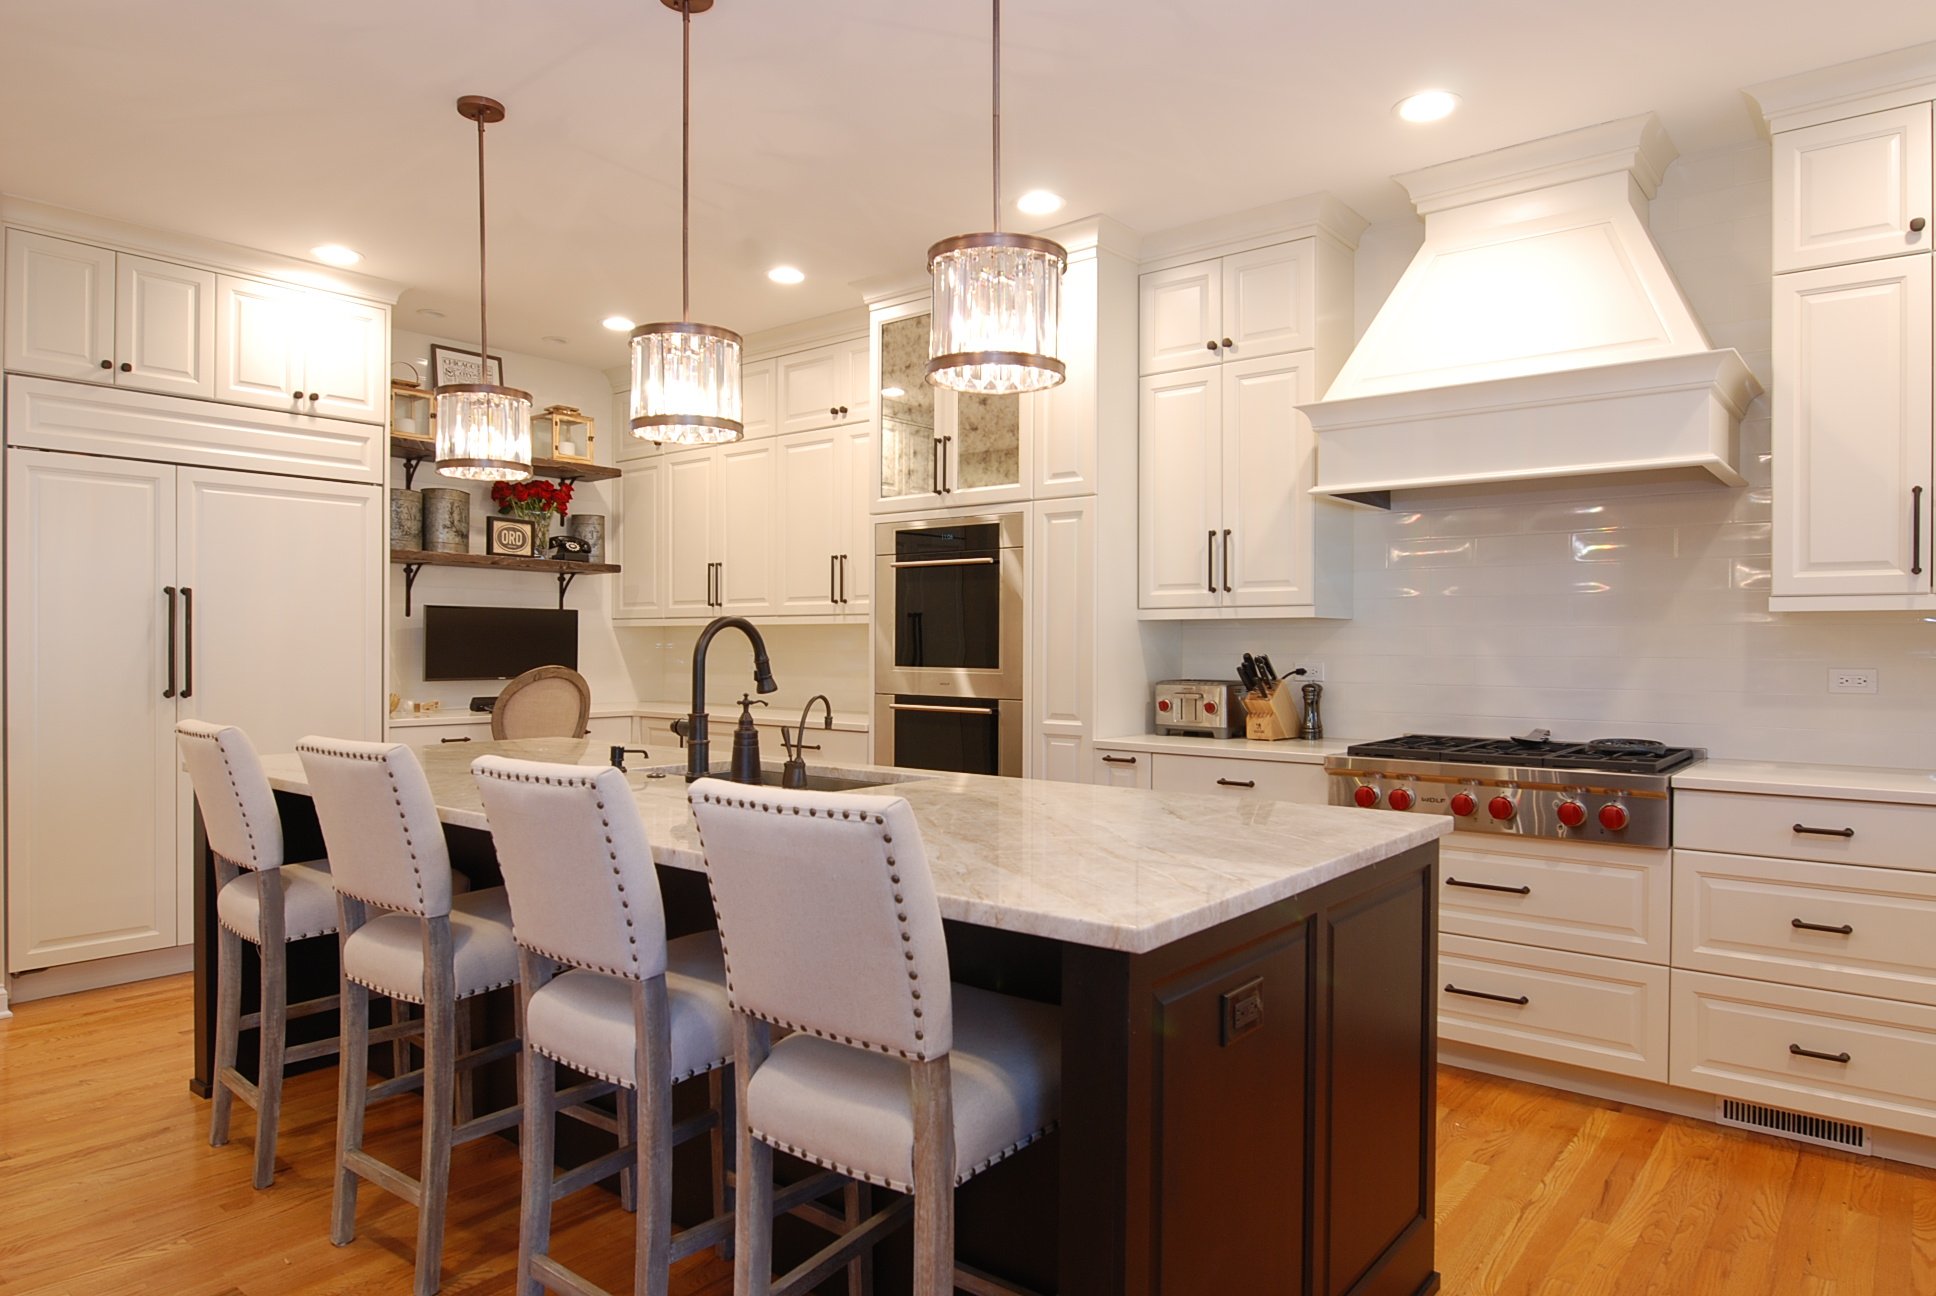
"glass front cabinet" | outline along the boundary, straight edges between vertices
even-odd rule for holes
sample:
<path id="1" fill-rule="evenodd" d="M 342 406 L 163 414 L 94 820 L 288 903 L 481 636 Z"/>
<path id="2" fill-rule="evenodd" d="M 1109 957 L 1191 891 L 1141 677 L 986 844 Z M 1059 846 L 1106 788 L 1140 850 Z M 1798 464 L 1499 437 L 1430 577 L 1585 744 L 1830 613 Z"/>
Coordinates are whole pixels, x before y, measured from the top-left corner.
<path id="1" fill-rule="evenodd" d="M 880 419 L 877 512 L 895 512 L 1010 502 L 1029 498 L 1026 478 L 1035 405 L 1044 396 L 999 396 L 959 393 L 929 384 L 925 376 L 930 347 L 930 317 L 926 294 L 913 301 L 876 309 L 873 316 Z"/>

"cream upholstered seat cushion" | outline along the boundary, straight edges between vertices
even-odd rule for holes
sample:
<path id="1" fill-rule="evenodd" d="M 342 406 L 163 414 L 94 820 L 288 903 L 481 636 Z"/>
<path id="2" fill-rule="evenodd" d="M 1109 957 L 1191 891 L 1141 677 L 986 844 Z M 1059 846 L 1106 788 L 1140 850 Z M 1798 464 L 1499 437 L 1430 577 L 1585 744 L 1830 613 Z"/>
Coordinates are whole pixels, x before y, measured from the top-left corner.
<path id="1" fill-rule="evenodd" d="M 453 896 L 449 913 L 452 941 L 455 994 L 460 999 L 517 982 L 518 959 L 511 931 L 511 912 L 506 890 L 498 887 Z M 343 942 L 342 957 L 344 971 L 351 979 L 389 997 L 415 1003 L 424 1002 L 423 920 L 412 914 L 383 913 L 373 917 Z"/>
<path id="2" fill-rule="evenodd" d="M 221 888 L 217 895 L 217 915 L 221 925 L 253 943 L 261 944 L 260 924 L 261 888 L 265 885 L 283 887 L 285 940 L 292 941 L 334 933 L 339 929 L 336 896 L 326 859 L 311 862 L 285 864 L 278 868 L 243 872 Z"/>
<path id="3" fill-rule="evenodd" d="M 585 1074 L 633 1088 L 638 1085 L 631 993 L 636 981 L 589 970 L 571 970 L 562 974 L 531 994 L 526 1009 L 525 1044 Z M 718 934 L 709 931 L 668 941 L 665 975 L 670 1029 L 671 1081 L 675 1083 L 726 1065 L 732 1052 L 732 1019 Z"/>
<path id="4" fill-rule="evenodd" d="M 914 1129 L 907 1060 L 801 1033 L 780 1040 L 749 1082 L 746 1123 L 762 1141 L 813 1162 L 902 1192 L 912 1192 Z M 1060 1097 L 1060 1014 L 1057 1008 L 956 984 L 953 988 L 954 1045 L 947 1058 L 951 1074 L 958 1185 L 1054 1128 Z"/>

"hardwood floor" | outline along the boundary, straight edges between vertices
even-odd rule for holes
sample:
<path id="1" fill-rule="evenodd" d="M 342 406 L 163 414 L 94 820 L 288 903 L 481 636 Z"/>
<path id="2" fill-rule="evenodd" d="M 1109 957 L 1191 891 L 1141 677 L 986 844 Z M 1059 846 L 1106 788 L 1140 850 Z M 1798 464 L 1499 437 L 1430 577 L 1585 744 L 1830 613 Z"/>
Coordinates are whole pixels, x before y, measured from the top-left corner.
<path id="1" fill-rule="evenodd" d="M 235 1139 L 222 1150 L 206 1146 L 207 1105 L 186 1092 L 191 1029 L 189 979 L 177 977 L 23 1005 L 0 1028 L 0 1293 L 87 1296 L 346 1296 L 408 1289 L 415 1213 L 387 1193 L 363 1192 L 357 1242 L 339 1250 L 326 1237 L 334 1120 L 334 1070 L 291 1079 L 275 1187 L 259 1194 L 250 1185 L 253 1115 L 238 1104 Z M 1439 1086 L 1439 1260 L 1446 1296 L 1643 1296 L 1919 1296 L 1936 1293 L 1936 1172 L 1826 1151 L 1447 1068 Z M 509 1291 L 515 1250 L 518 1180 L 515 1148 L 495 1139 L 457 1149 L 443 1290 L 453 1294 Z M 631 1221 L 608 1195 L 592 1190 L 559 1204 L 556 1253 L 609 1290 L 629 1290 Z M 404 1165 L 416 1155 L 416 1106 L 405 1100 L 372 1111 L 371 1148 Z M 674 1296 L 729 1296 L 731 1268 L 709 1252 L 675 1268 Z"/>

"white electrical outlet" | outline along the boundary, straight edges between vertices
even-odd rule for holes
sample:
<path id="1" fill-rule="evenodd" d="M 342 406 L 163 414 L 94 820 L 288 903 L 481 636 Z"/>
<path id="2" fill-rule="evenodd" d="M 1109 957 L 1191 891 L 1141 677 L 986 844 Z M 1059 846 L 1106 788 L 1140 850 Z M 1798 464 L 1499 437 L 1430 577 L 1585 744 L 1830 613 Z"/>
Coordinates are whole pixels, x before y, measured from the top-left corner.
<path id="1" fill-rule="evenodd" d="M 1321 682 L 1325 680 L 1325 665 L 1321 662 L 1314 663 L 1299 663 L 1307 673 L 1301 678 L 1308 681 Z"/>
<path id="2" fill-rule="evenodd" d="M 1828 692 L 1833 693 L 1854 694 L 1861 693 L 1872 694 L 1877 692 L 1879 673 L 1876 668 L 1858 668 L 1837 667 L 1828 669 Z"/>

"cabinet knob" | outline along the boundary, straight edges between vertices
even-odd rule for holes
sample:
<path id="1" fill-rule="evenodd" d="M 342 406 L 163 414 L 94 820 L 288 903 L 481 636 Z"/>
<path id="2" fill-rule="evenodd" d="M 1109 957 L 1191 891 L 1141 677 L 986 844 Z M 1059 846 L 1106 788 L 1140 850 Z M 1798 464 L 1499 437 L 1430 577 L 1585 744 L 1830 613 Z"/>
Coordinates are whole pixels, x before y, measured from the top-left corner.
<path id="1" fill-rule="evenodd" d="M 1232 339 L 1226 337 L 1222 339 L 1222 349 L 1231 349 L 1234 347 L 1234 343 Z"/>
<path id="2" fill-rule="evenodd" d="M 1919 233 L 1926 228 L 1927 222 L 1925 218 L 1920 216 L 1910 220 L 1909 227 L 1910 231 Z"/>
<path id="3" fill-rule="evenodd" d="M 1206 349 L 1215 352 L 1218 348 L 1218 343 L 1213 339 L 1206 342 Z"/>
<path id="4" fill-rule="evenodd" d="M 840 416 L 846 416 L 849 411 L 848 407 L 843 405 L 837 408 Z"/>
<path id="5" fill-rule="evenodd" d="M 837 417 L 841 410 L 837 407 L 830 407 L 829 413 L 831 417 Z"/>
<path id="6" fill-rule="evenodd" d="M 111 360 L 103 359 L 100 363 L 100 368 L 104 370 L 111 370 L 113 366 L 113 362 Z"/>
<path id="7" fill-rule="evenodd" d="M 128 362 L 124 362 L 119 365 L 119 370 L 124 373 L 128 373 L 132 372 L 132 365 Z"/>
<path id="8" fill-rule="evenodd" d="M 320 399 L 320 393 L 314 392 L 309 392 L 307 398 L 311 403 Z"/>

